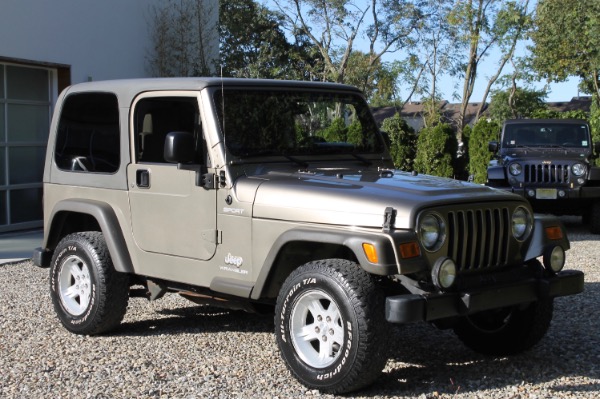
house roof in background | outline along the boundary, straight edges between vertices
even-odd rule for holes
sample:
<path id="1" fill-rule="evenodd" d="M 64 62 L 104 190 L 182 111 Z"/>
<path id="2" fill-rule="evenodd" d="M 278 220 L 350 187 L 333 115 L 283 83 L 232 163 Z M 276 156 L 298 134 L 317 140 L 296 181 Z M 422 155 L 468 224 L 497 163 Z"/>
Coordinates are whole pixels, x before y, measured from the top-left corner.
<path id="1" fill-rule="evenodd" d="M 422 118 L 425 107 L 425 102 L 408 102 L 401 109 L 398 107 L 372 107 L 373 114 L 379 126 L 384 120 L 395 115 L 399 111 L 402 118 L 409 119 Z M 589 113 L 592 100 L 592 96 L 573 97 L 569 102 L 550 102 L 546 103 L 549 109 L 561 112 L 579 110 Z M 451 122 L 458 121 L 461 103 L 450 103 L 447 101 L 441 101 L 439 105 L 444 117 Z M 475 116 L 479 108 L 481 103 L 469 103 L 467 106 L 466 119 L 467 123 L 471 122 Z M 489 104 L 485 103 L 483 109 L 484 112 Z"/>

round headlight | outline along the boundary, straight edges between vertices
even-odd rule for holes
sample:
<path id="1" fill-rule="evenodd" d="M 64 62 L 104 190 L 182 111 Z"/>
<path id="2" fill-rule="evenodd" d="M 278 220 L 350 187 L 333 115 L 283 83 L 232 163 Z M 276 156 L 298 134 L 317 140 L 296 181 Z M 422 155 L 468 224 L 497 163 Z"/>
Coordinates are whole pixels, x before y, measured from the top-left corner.
<path id="1" fill-rule="evenodd" d="M 554 273 L 560 272 L 564 266 L 566 258 L 564 249 L 560 246 L 556 246 L 549 250 L 545 251 L 543 255 L 543 263 L 546 269 Z"/>
<path id="2" fill-rule="evenodd" d="M 584 164 L 580 163 L 576 163 L 571 166 L 571 170 L 574 176 L 575 175 L 577 177 L 583 176 L 586 172 L 586 167 Z"/>
<path id="3" fill-rule="evenodd" d="M 512 216 L 512 231 L 513 235 L 517 240 L 522 241 L 527 239 L 532 229 L 532 217 L 529 211 L 525 208 L 520 206 L 515 209 Z"/>
<path id="4" fill-rule="evenodd" d="M 427 251 L 434 251 L 439 249 L 443 245 L 445 238 L 445 226 L 440 216 L 433 214 L 428 214 L 419 219 L 418 230 L 418 234 L 421 242 Z"/>
<path id="5" fill-rule="evenodd" d="M 514 163 L 509 166 L 509 171 L 511 175 L 516 176 L 520 175 L 522 172 L 522 166 L 518 163 Z"/>
<path id="6" fill-rule="evenodd" d="M 449 258 L 443 257 L 436 261 L 432 270 L 432 279 L 435 286 L 440 289 L 445 290 L 449 289 L 454 283 L 456 279 L 457 269 L 455 264 L 453 260 Z"/>

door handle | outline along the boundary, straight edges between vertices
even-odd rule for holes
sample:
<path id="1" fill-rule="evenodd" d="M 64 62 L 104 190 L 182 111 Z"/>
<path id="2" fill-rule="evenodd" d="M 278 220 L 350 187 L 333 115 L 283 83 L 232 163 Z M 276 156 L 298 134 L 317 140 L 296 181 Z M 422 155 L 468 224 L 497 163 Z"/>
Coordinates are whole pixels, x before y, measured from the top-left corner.
<path id="1" fill-rule="evenodd" d="M 150 186 L 150 174 L 148 170 L 142 169 L 140 169 L 136 171 L 136 185 L 141 188 L 149 188 Z"/>

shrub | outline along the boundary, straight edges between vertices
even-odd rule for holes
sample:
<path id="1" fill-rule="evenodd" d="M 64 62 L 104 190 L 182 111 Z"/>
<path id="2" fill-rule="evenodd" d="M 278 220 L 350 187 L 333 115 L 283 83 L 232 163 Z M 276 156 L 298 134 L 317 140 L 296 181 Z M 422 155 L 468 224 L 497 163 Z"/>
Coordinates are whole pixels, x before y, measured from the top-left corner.
<path id="1" fill-rule="evenodd" d="M 412 129 L 405 120 L 400 117 L 399 113 L 397 113 L 392 117 L 385 119 L 382 124 L 382 129 L 387 135 L 389 139 L 390 154 L 396 168 L 401 170 L 410 171 L 413 169 L 413 165 L 416 152 L 415 148 L 416 140 L 416 136 L 413 129 Z"/>
<path id="2" fill-rule="evenodd" d="M 473 127 L 470 138 L 469 159 L 469 172 L 474 182 L 482 184 L 487 181 L 487 167 L 493 155 L 488 149 L 488 143 L 491 141 L 498 141 L 500 135 L 501 127 L 498 123 L 489 121 L 486 119 L 480 119 Z"/>
<path id="3" fill-rule="evenodd" d="M 444 177 L 455 177 L 454 165 L 456 160 L 457 146 L 457 140 L 454 132 L 450 125 L 446 124 L 439 124 L 434 127 L 424 128 L 419 134 L 417 142 L 417 153 L 414 164 L 415 170 L 421 173 Z"/>

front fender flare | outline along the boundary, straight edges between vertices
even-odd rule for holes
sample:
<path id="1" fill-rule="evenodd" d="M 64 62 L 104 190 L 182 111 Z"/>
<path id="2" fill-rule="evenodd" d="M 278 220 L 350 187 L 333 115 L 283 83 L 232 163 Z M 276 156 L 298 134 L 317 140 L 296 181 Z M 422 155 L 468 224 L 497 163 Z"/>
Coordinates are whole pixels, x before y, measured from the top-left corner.
<path id="1" fill-rule="evenodd" d="M 535 222 L 534 231 L 525 258 L 526 261 L 530 260 L 543 255 L 546 249 L 559 245 L 566 251 L 566 250 L 570 249 L 570 244 L 567 236 L 565 227 L 559 219 L 550 215 L 535 215 Z M 545 231 L 547 227 L 556 227 L 556 226 L 560 227 L 563 233 L 562 239 L 552 240 L 548 238 Z"/>
<path id="2" fill-rule="evenodd" d="M 252 299 L 259 299 L 261 295 L 277 257 L 284 245 L 288 243 L 302 241 L 329 244 L 334 244 L 347 247 L 354 253 L 360 266 L 369 273 L 380 275 L 390 275 L 398 273 L 398 267 L 396 259 L 396 255 L 393 247 L 394 243 L 392 237 L 383 233 L 376 233 L 353 231 L 327 230 L 312 228 L 297 228 L 285 232 L 277 239 L 271 248 L 264 262 L 251 295 Z M 362 248 L 363 242 L 368 242 L 375 245 L 379 258 L 378 264 L 374 264 L 368 261 Z"/>

